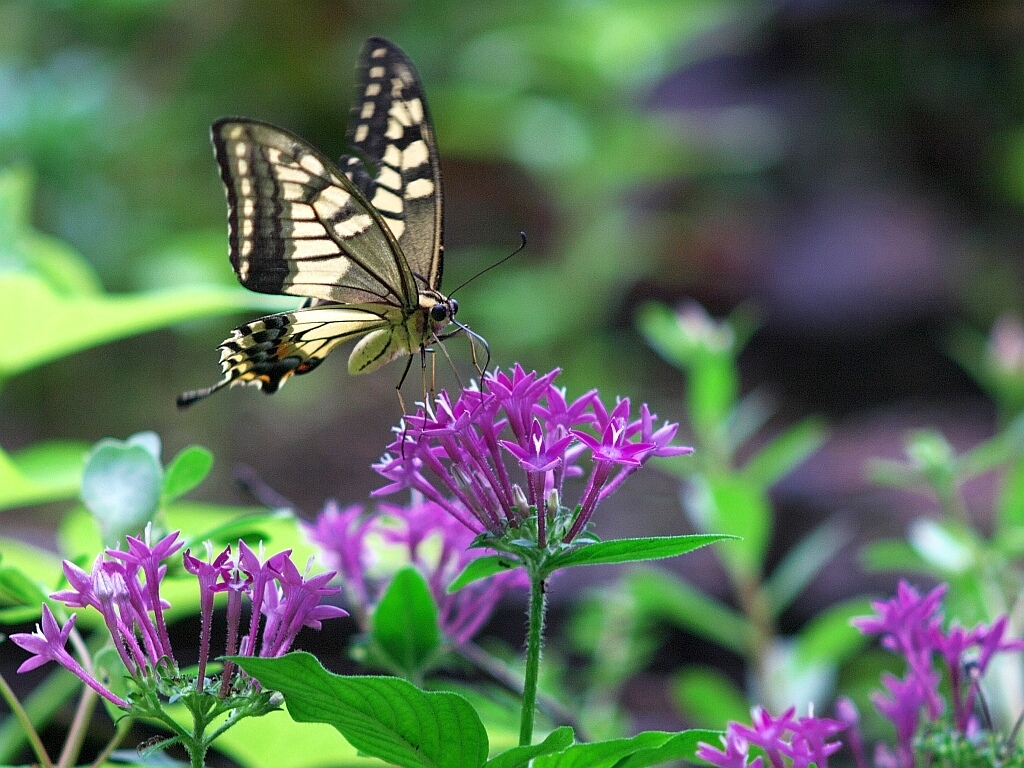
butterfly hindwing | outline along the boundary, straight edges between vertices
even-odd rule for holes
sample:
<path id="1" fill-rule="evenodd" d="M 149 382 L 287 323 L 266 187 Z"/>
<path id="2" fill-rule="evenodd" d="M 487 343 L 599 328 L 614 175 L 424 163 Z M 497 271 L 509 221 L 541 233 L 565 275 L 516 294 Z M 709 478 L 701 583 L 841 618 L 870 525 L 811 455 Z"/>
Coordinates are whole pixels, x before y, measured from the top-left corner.
<path id="1" fill-rule="evenodd" d="M 357 71 L 357 86 L 348 126 L 348 143 L 363 157 L 347 156 L 342 158 L 341 166 L 376 208 L 397 238 L 412 270 L 423 287 L 438 290 L 441 281 L 443 262 L 443 215 L 440 167 L 435 138 L 420 80 L 412 63 L 398 47 L 381 38 L 371 38 L 364 42 Z"/>
<path id="2" fill-rule="evenodd" d="M 377 354 L 385 354 L 394 334 L 401 334 L 402 325 L 391 315 L 395 310 L 370 310 L 330 304 L 267 316 L 243 325 L 233 331 L 232 337 L 221 345 L 221 364 L 225 377 L 230 381 L 259 384 L 265 392 L 272 393 L 292 374 L 302 374 L 311 371 L 340 343 L 358 337 L 373 338 Z M 363 370 L 376 362 L 368 356 L 353 356 L 352 363 L 358 362 Z M 352 373 L 361 373 L 358 366 Z"/>

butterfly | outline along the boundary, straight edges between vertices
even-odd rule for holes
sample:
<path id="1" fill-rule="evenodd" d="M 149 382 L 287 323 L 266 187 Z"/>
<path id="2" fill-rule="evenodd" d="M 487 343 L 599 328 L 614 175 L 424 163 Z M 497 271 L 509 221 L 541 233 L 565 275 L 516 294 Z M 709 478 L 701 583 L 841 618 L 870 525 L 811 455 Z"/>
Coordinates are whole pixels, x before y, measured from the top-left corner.
<path id="1" fill-rule="evenodd" d="M 337 165 L 315 148 L 288 131 L 257 120 L 224 118 L 212 124 L 211 138 L 228 202 L 230 263 L 242 285 L 256 292 L 299 296 L 308 299 L 301 309 L 269 315 L 239 326 L 219 347 L 223 378 L 212 386 L 179 395 L 178 406 L 185 407 L 226 386 L 253 385 L 270 395 L 292 376 L 313 371 L 338 344 L 360 337 L 347 362 L 350 374 L 369 373 L 406 354 L 408 360 L 399 389 L 415 354 L 443 338 L 458 309 L 457 302 L 440 292 L 443 266 L 443 217 L 441 180 L 436 143 L 419 77 L 410 59 L 395 44 L 376 36 L 364 42 L 357 70 L 357 90 L 346 137 L 355 154 L 343 156 Z"/>

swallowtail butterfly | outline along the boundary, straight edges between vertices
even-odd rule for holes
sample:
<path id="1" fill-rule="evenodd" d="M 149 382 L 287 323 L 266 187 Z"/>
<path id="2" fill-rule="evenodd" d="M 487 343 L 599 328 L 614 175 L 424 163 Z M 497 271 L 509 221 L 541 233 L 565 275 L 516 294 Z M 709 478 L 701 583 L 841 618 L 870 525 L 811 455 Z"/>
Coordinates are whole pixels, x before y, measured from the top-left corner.
<path id="1" fill-rule="evenodd" d="M 251 384 L 269 394 L 275 392 L 291 375 L 309 373 L 340 343 L 360 337 L 347 362 L 350 374 L 370 373 L 402 355 L 414 356 L 440 337 L 457 312 L 457 303 L 440 292 L 443 262 L 441 177 L 434 134 L 418 74 L 408 57 L 392 42 L 372 37 L 363 44 L 357 72 L 357 90 L 346 137 L 355 154 L 343 156 L 338 165 L 297 136 L 267 123 L 230 117 L 212 124 L 212 141 L 228 201 L 230 263 L 242 285 L 257 292 L 307 297 L 302 309 L 270 315 L 239 326 L 219 348 L 223 378 L 211 387 L 182 394 L 177 403 L 184 407 L 228 385 Z"/>

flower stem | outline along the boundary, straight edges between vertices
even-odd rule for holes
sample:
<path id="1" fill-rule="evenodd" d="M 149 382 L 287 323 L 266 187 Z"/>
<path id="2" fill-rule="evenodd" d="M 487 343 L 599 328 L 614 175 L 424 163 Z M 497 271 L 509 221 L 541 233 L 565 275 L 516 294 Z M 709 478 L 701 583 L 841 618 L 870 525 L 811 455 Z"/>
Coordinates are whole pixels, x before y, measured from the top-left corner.
<path id="1" fill-rule="evenodd" d="M 37 732 L 23 706 L 4 678 L 0 675 L 0 696 L 7 703 L 15 717 L 22 727 L 25 736 L 28 740 L 39 764 L 45 768 L 53 768 L 53 764 Z"/>
<path id="2" fill-rule="evenodd" d="M 528 619 L 527 649 L 519 746 L 529 746 L 532 742 L 535 714 L 540 661 L 546 603 L 545 580 L 539 574 L 531 573 L 531 592 Z"/>

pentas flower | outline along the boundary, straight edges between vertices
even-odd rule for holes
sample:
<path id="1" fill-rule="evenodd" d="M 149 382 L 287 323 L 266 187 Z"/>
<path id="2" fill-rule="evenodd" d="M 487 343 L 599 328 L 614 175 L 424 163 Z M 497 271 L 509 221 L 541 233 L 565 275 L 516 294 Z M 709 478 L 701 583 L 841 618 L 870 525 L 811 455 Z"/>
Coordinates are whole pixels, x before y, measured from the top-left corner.
<path id="1" fill-rule="evenodd" d="M 900 581 L 896 596 L 890 600 L 871 602 L 876 615 L 854 619 L 853 624 L 865 634 L 880 634 L 883 646 L 904 656 L 909 664 L 904 680 L 888 679 L 883 681 L 890 693 L 890 698 L 879 698 L 875 705 L 896 724 L 899 737 L 899 750 L 908 751 L 922 709 L 930 721 L 936 721 L 943 712 L 944 702 L 939 687 L 942 677 L 939 671 L 933 669 L 933 658 L 938 657 L 947 675 L 953 703 L 953 722 L 957 730 L 965 734 L 972 728 L 972 718 L 979 682 L 997 652 L 1024 650 L 1024 641 L 1006 639 L 1007 617 L 1001 616 L 990 626 L 981 623 L 969 631 L 954 621 L 946 631 L 940 603 L 948 588 L 944 583 L 923 596 L 905 581 Z M 972 674 L 965 678 L 967 664 L 971 666 Z"/>
<path id="2" fill-rule="evenodd" d="M 753 722 L 751 726 L 730 722 L 721 738 L 724 751 L 701 741 L 696 752 L 697 757 L 722 768 L 763 768 L 765 760 L 770 768 L 806 768 L 812 764 L 820 768 L 828 768 L 828 758 L 842 747 L 842 741 L 828 741 L 846 729 L 847 725 L 837 720 L 812 716 L 795 717 L 795 708 L 788 709 L 778 717 L 774 717 L 761 708 L 757 707 L 751 711 Z M 749 761 L 750 746 L 756 746 L 764 754 Z"/>
<path id="3" fill-rule="evenodd" d="M 448 594 L 448 587 L 472 560 L 489 552 L 484 549 L 469 549 L 475 534 L 435 503 L 418 500 L 406 506 L 381 504 L 376 513 L 367 514 L 361 506 L 355 505 L 342 510 L 329 501 L 314 523 L 302 526 L 308 538 L 320 548 L 324 558 L 343 574 L 362 569 L 362 575 L 376 559 L 371 544 L 376 540 L 402 549 L 402 561 L 414 565 L 423 576 L 438 607 L 438 621 L 442 634 L 457 647 L 467 644 L 490 617 L 498 603 L 508 591 L 527 587 L 528 581 L 522 569 L 505 572 L 472 583 L 452 594 Z M 364 575 L 348 595 L 364 630 L 369 629 L 369 618 L 388 586 L 389 578 L 367 579 Z"/>
<path id="4" fill-rule="evenodd" d="M 210 656 L 210 633 L 215 593 L 228 592 L 228 625 L 226 654 L 276 656 L 287 651 L 301 625 L 319 628 L 321 620 L 347 615 L 342 609 L 320 604 L 321 599 L 339 591 L 323 586 L 335 573 L 307 578 L 300 574 L 285 551 L 263 562 L 241 541 L 237 559 L 232 557 L 230 547 L 203 560 L 184 552 L 184 569 L 197 577 L 202 615 L 199 670 L 195 689 L 201 694 L 206 688 L 205 670 Z M 160 588 L 168 569 L 164 562 L 181 549 L 177 531 L 150 546 L 148 528 L 145 540 L 130 538 L 128 552 L 110 549 L 95 559 L 90 573 L 65 560 L 64 569 L 70 588 L 50 595 L 72 608 L 94 607 L 101 613 L 113 644 L 132 679 L 142 686 L 159 678 L 178 678 L 178 667 L 169 640 L 163 613 L 171 605 L 160 596 Z M 58 662 L 115 705 L 128 709 L 131 705 L 105 688 L 63 648 L 74 626 L 75 615 L 61 628 L 47 605 L 43 606 L 42 626 L 33 633 L 11 635 L 11 640 L 34 655 L 18 669 L 25 672 L 51 660 Z M 253 605 L 249 634 L 238 643 L 242 598 L 248 598 Z M 222 693 L 227 691 L 233 674 L 229 664 L 223 673 Z M 262 645 L 256 639 L 262 615 L 265 619 Z"/>
<path id="5" fill-rule="evenodd" d="M 692 452 L 691 448 L 670 445 L 679 425 L 667 423 L 655 430 L 654 416 L 644 404 L 637 419 L 632 418 L 630 400 L 621 398 L 609 412 L 594 390 L 570 402 L 554 383 L 558 369 L 545 374 L 527 373 L 517 364 L 510 373 L 500 371 L 484 376 L 481 388 L 467 388 L 454 401 L 443 391 L 430 407 L 408 417 L 375 469 L 390 482 L 374 493 L 379 496 L 410 488 L 441 508 L 475 534 L 486 533 L 498 538 L 511 529 L 517 529 L 536 512 L 537 542 L 546 547 L 548 525 L 560 523 L 556 534 L 563 543 L 571 542 L 585 529 L 599 503 L 653 456 L 671 456 Z M 585 475 L 584 491 L 576 510 L 570 514 L 562 512 L 565 478 Z"/>

